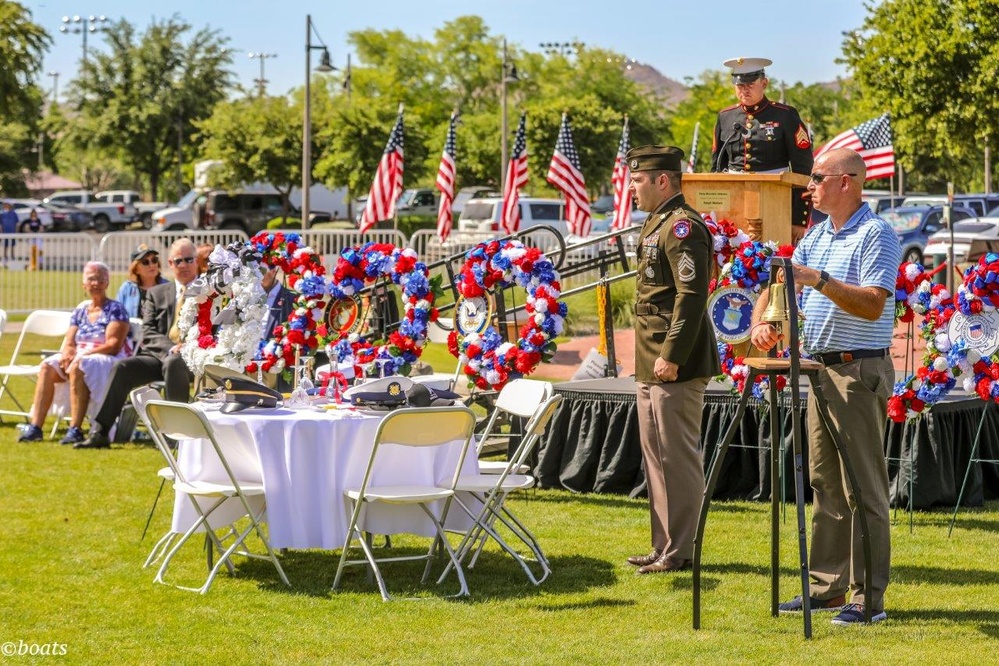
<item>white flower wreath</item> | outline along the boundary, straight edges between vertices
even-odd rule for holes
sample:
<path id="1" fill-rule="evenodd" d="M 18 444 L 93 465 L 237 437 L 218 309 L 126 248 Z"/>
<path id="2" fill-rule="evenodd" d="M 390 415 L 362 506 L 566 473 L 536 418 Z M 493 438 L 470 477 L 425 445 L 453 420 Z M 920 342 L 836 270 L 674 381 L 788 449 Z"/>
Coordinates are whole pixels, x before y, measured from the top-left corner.
<path id="1" fill-rule="evenodd" d="M 261 285 L 262 275 L 255 257 L 245 265 L 234 252 L 217 245 L 209 257 L 209 269 L 206 276 L 200 276 L 186 290 L 184 303 L 178 321 L 178 329 L 186 332 L 182 343 L 181 354 L 190 370 L 196 374 L 202 374 L 206 364 L 219 365 L 240 372 L 253 360 L 259 348 L 268 316 L 267 295 Z"/>

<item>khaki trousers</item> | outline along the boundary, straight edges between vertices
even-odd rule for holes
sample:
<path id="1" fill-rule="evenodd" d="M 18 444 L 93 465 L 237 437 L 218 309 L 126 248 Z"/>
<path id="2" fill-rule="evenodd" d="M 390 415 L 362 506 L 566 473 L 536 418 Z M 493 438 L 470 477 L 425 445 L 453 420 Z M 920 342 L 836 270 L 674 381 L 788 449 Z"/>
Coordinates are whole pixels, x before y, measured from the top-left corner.
<path id="1" fill-rule="evenodd" d="M 890 532 L 888 472 L 882 444 L 887 414 L 887 401 L 894 383 L 894 369 L 890 358 L 868 358 L 827 367 L 818 373 L 818 380 L 827 402 L 827 420 L 839 435 L 856 474 L 866 510 L 872 550 L 872 581 L 865 581 L 861 529 L 853 494 L 849 490 L 849 481 L 829 432 L 819 415 L 813 395 L 809 398 L 808 415 L 810 484 L 814 492 L 813 506 L 812 549 L 810 554 L 811 596 L 820 599 L 829 599 L 851 591 L 853 603 L 869 604 L 876 612 L 884 609 L 884 594 L 890 571 Z"/>
<path id="2" fill-rule="evenodd" d="M 692 560 L 694 538 L 700 504 L 705 486 L 702 456 L 699 446 L 704 393 L 709 379 L 703 378 L 684 382 L 658 383 L 637 382 L 637 405 L 640 437 L 650 506 L 653 547 L 674 559 Z"/>

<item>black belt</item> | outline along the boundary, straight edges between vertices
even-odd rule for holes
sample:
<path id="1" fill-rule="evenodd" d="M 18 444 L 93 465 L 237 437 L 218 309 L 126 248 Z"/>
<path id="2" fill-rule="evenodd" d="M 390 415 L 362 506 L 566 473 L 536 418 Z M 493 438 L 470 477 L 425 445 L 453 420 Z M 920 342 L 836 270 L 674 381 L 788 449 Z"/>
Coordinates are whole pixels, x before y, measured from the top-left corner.
<path id="1" fill-rule="evenodd" d="M 825 365 L 835 365 L 845 363 L 864 358 L 884 358 L 888 353 L 888 349 L 860 349 L 840 352 L 829 352 L 818 354 L 815 357 Z"/>

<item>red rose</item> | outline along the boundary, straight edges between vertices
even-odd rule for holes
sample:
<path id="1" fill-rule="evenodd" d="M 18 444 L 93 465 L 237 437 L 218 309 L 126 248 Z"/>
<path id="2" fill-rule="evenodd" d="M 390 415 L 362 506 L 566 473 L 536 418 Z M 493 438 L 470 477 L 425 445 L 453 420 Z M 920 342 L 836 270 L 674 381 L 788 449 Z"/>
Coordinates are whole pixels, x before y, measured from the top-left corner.
<path id="1" fill-rule="evenodd" d="M 203 349 L 207 349 L 211 348 L 215 346 L 215 341 L 213 336 L 209 335 L 203 335 L 198 338 L 198 344 L 199 348 Z"/>

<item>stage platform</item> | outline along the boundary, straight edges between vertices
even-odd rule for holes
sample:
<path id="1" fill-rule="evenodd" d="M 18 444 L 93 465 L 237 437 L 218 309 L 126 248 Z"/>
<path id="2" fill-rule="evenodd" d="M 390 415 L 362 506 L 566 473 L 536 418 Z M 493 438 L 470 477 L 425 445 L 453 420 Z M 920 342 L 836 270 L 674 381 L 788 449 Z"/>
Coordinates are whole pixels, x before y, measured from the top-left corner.
<path id="1" fill-rule="evenodd" d="M 554 388 L 564 399 L 539 447 L 535 470 L 541 488 L 564 488 L 571 491 L 625 494 L 635 497 L 645 495 L 645 482 L 640 451 L 634 377 L 564 382 Z M 893 503 L 904 508 L 909 504 L 910 476 L 914 509 L 954 505 L 970 457 L 971 447 L 986 403 L 957 391 L 916 420 L 898 425 L 889 421 L 882 443 L 888 457 Z M 769 407 L 765 401 L 751 401 L 724 465 L 714 498 L 769 500 Z M 706 468 L 737 410 L 738 398 L 727 385 L 711 382 L 706 393 L 702 419 L 702 445 Z M 999 497 L 999 465 L 975 465 L 964 498 L 964 506 L 980 506 L 986 498 Z M 999 408 L 988 409 L 977 457 L 999 459 Z M 785 496 L 793 499 L 790 398 L 783 398 L 782 429 L 784 443 Z M 802 441 L 807 449 L 807 432 L 805 428 L 807 385 L 802 385 Z"/>

